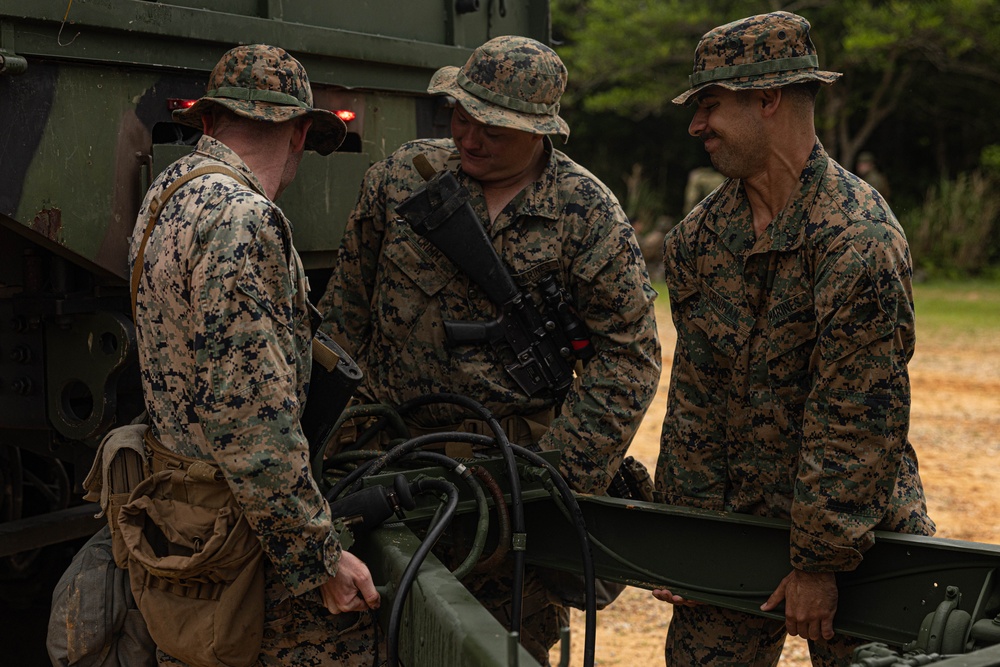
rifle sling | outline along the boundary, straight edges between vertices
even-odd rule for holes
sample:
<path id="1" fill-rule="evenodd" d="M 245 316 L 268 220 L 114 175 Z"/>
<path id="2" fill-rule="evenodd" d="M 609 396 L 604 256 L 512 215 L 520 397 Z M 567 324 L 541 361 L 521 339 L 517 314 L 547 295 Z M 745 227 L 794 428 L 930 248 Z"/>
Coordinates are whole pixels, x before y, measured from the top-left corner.
<path id="1" fill-rule="evenodd" d="M 207 165 L 193 170 L 181 176 L 173 182 L 159 195 L 152 198 L 149 207 L 149 218 L 136 257 L 131 276 L 131 300 L 133 324 L 136 320 L 137 294 L 139 283 L 144 267 L 144 252 L 151 233 L 158 219 L 164 205 L 177 190 L 189 181 L 205 174 L 216 173 L 228 175 L 240 183 L 249 187 L 249 183 L 244 176 L 230 168 L 219 165 Z"/>

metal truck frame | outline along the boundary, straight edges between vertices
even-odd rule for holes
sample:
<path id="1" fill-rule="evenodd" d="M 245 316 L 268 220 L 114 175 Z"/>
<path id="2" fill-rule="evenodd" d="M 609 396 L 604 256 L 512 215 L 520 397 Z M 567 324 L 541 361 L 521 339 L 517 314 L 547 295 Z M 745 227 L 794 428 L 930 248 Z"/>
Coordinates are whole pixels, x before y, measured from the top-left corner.
<path id="1" fill-rule="evenodd" d="M 192 148 L 198 133 L 171 121 L 171 110 L 201 96 L 208 74 L 221 54 L 236 43 L 270 43 L 284 47 L 304 63 L 312 81 L 317 105 L 345 113 L 350 135 L 342 148 L 327 158 L 308 154 L 281 205 L 295 225 L 295 241 L 315 287 L 324 288 L 346 220 L 366 168 L 408 139 L 448 134 L 448 101 L 425 94 L 427 82 L 437 67 L 463 64 L 475 46 L 500 34 L 522 34 L 547 42 L 550 30 L 547 0 L 367 0 L 354 4 L 269 0 L 0 0 L 0 442 L 0 587 L 35 577 L 44 548 L 90 535 L 102 524 L 93 505 L 81 504 L 82 483 L 102 435 L 143 411 L 133 329 L 129 318 L 126 251 L 142 195 L 155 174 Z M 692 598 L 753 612 L 785 573 L 788 525 L 778 522 L 597 497 L 578 497 L 592 544 L 577 545 L 572 524 L 529 465 L 523 499 L 527 510 L 527 561 L 579 573 L 585 571 L 582 554 L 592 552 L 597 576 L 646 588 L 666 584 Z M 925 655 L 972 652 L 962 664 L 1000 665 L 997 577 L 1000 547 L 881 533 L 858 572 L 842 576 L 838 631 Z M 536 664 L 436 559 L 428 556 L 408 593 L 403 611 L 400 659 L 409 666 Z M 357 546 L 379 580 L 387 582 L 384 615 L 395 600 L 401 575 L 421 545 L 414 531 L 433 513 L 433 503 L 360 538 Z M 450 470 L 428 469 L 415 474 L 449 478 Z M 464 496 L 458 511 L 470 511 L 475 501 Z M 369 484 L 389 483 L 388 476 L 368 479 Z"/>

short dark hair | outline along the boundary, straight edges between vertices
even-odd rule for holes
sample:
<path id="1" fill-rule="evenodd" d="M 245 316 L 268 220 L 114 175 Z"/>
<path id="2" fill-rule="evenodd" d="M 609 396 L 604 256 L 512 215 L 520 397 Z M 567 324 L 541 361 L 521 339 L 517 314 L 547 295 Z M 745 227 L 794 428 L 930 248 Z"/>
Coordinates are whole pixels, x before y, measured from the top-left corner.
<path id="1" fill-rule="evenodd" d="M 809 101 L 814 102 L 822 84 L 818 81 L 807 81 L 793 84 L 783 87 L 783 90 L 794 97 L 808 98 Z"/>
<path id="2" fill-rule="evenodd" d="M 807 81 L 782 87 L 783 94 L 798 112 L 803 116 L 812 116 L 815 110 L 815 101 L 821 85 L 820 81 Z"/>

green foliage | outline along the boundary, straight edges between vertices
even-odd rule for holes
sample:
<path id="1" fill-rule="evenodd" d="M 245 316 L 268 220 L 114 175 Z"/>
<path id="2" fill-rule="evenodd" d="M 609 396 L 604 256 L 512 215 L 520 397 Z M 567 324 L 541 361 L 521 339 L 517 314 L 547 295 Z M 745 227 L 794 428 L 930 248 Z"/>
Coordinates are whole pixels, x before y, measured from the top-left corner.
<path id="1" fill-rule="evenodd" d="M 822 69 L 844 72 L 843 79 L 822 89 L 817 108 L 817 132 L 828 152 L 850 170 L 859 151 L 872 150 L 892 186 L 892 208 L 901 217 L 921 207 L 929 186 L 980 166 L 982 146 L 1000 145 L 1000 125 L 995 121 L 1000 97 L 1000 3 L 993 0 L 667 0 L 552 0 L 554 44 L 571 72 L 562 112 L 574 132 L 566 151 L 600 176 L 623 200 L 626 195 L 625 180 L 636 162 L 641 163 L 645 180 L 663 204 L 662 214 L 675 216 L 681 213 L 684 183 L 690 170 L 708 163 L 700 144 L 686 135 L 691 110 L 671 104 L 672 98 L 687 88 L 695 47 L 703 34 L 717 25 L 756 13 L 785 9 L 809 18 Z M 982 156 L 984 172 L 1000 168 L 1000 157 Z"/>
<path id="2" fill-rule="evenodd" d="M 942 179 L 940 183 L 929 188 L 923 206 L 907 215 L 901 221 L 907 234 L 915 267 L 933 275 L 956 277 L 980 275 L 1000 256 L 1000 186 L 997 179 L 977 171 L 963 173 L 953 180 Z"/>
<path id="3" fill-rule="evenodd" d="M 1000 177 L 1000 144 L 994 144 L 982 148 L 980 160 L 984 171 L 994 177 Z"/>
<path id="4" fill-rule="evenodd" d="M 987 338 L 995 341 L 1000 328 L 1000 280 L 985 281 L 981 280 L 945 281 L 938 280 L 914 285 L 914 298 L 918 344 L 922 334 L 944 335 L 953 340 L 967 340 L 971 338 Z"/>
<path id="5" fill-rule="evenodd" d="M 566 44 L 558 49 L 570 68 L 570 85 L 566 102 L 589 112 L 613 112 L 623 117 L 636 119 L 661 112 L 669 105 L 671 99 L 686 88 L 693 61 L 694 47 L 702 34 L 713 27 L 721 16 L 743 16 L 748 11 L 769 11 L 772 3 L 757 1 L 750 2 L 720 1 L 709 3 L 686 0 L 554 0 L 553 24 L 559 39 Z"/>

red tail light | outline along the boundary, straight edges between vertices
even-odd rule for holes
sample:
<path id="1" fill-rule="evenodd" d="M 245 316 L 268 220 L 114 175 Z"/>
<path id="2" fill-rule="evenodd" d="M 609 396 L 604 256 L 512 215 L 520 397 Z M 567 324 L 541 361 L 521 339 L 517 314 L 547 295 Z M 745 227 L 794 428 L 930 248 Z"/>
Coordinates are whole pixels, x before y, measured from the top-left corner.
<path id="1" fill-rule="evenodd" d="M 197 100 L 191 99 L 169 98 L 167 101 L 167 106 L 170 111 L 181 109 L 187 109 L 193 106 Z"/>

